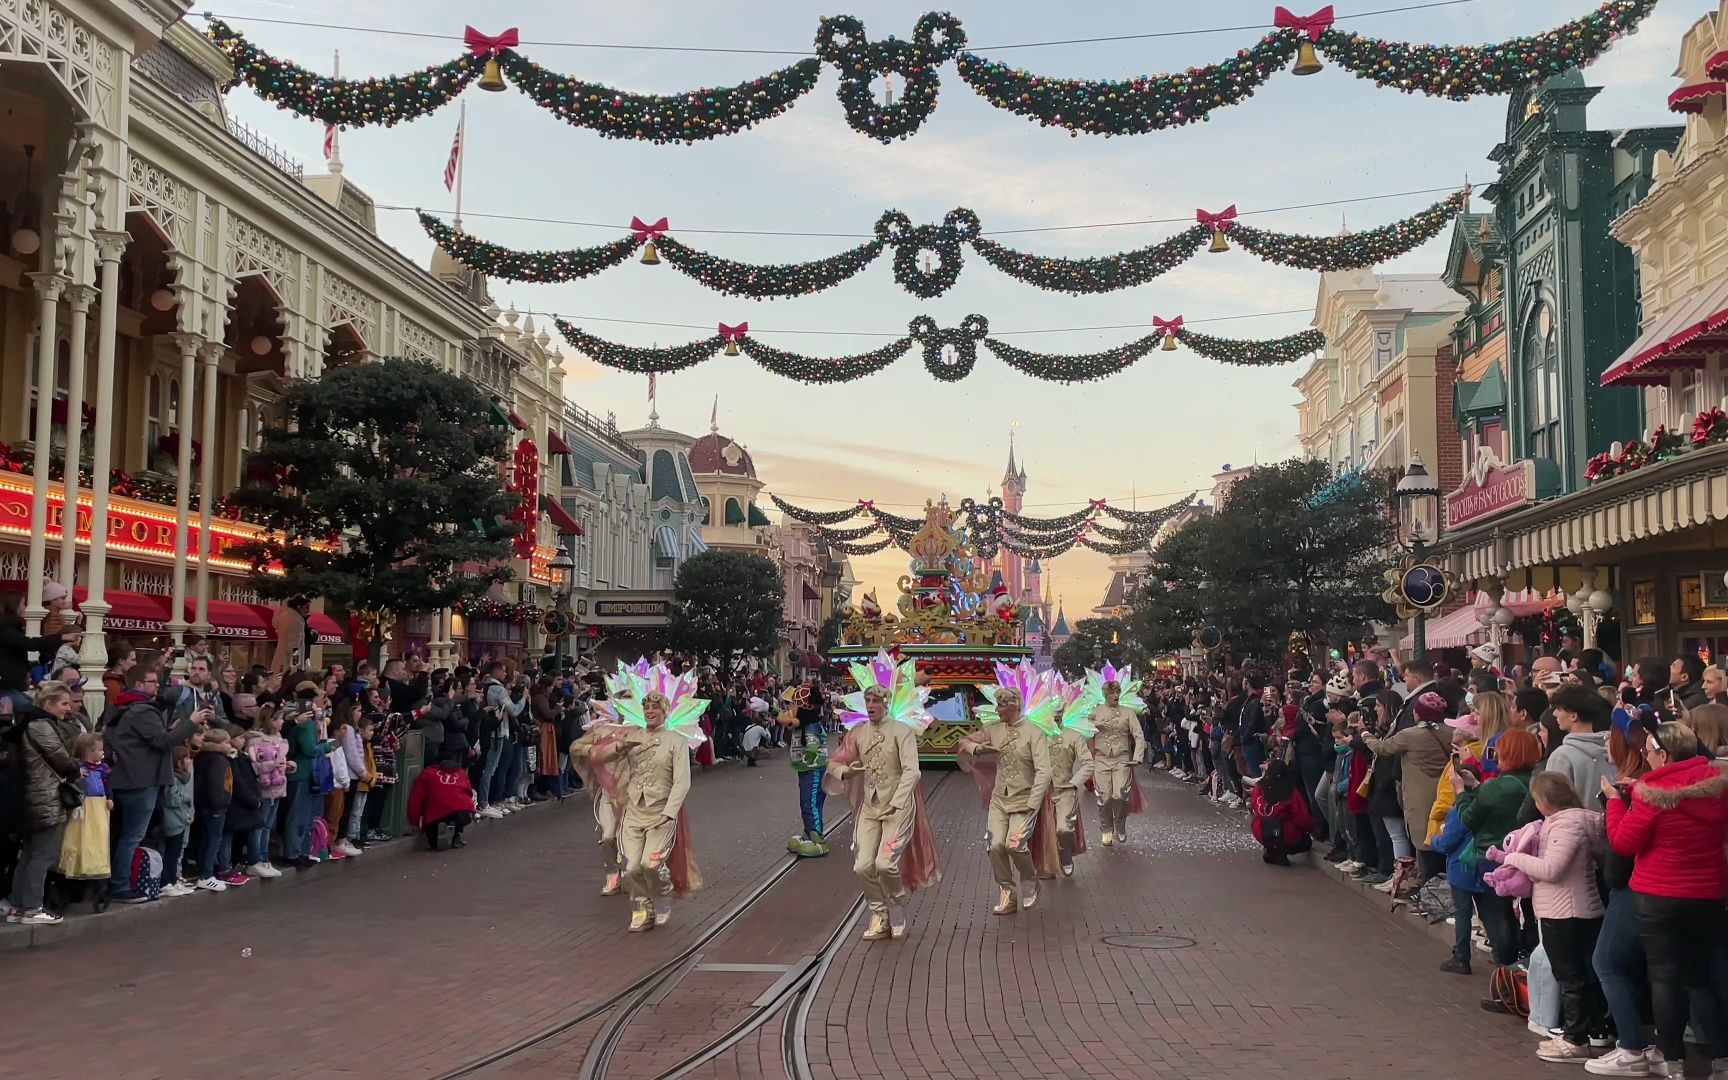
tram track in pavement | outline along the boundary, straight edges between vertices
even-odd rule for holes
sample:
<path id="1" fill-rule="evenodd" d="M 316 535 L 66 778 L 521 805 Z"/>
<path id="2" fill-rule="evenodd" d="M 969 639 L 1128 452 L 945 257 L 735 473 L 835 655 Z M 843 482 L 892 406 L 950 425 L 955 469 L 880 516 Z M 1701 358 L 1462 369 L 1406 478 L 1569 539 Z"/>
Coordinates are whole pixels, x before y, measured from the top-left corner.
<path id="1" fill-rule="evenodd" d="M 861 921 L 867 906 L 858 894 L 847 905 L 843 916 L 814 952 L 802 954 L 786 965 L 701 965 L 706 953 L 731 949 L 757 952 L 753 942 L 763 935 L 785 938 L 788 932 L 787 900 L 795 907 L 803 897 L 779 897 L 777 903 L 764 903 L 800 864 L 829 864 L 826 892 L 841 887 L 850 895 L 856 892 L 849 861 L 809 860 L 790 855 L 774 867 L 735 904 L 711 921 L 688 946 L 618 991 L 521 1040 L 439 1075 L 435 1080 L 447 1080 L 509 1070 L 537 1055 L 560 1052 L 582 1053 L 578 1080 L 604 1080 L 619 1076 L 676 1080 L 743 1047 L 753 1036 L 778 1019 L 782 1021 L 777 1055 L 789 1079 L 801 1080 L 811 1075 L 804 1044 L 804 1028 L 815 996 L 833 958 Z M 668 1008 L 667 999 L 678 993 L 687 975 L 711 969 L 719 971 L 771 971 L 780 977 L 747 1005 L 734 1003 L 730 1009 L 742 1015 L 710 1032 L 683 1031 L 686 1040 L 708 1034 L 703 1041 L 668 1061 L 671 1050 L 659 1046 L 652 1062 L 643 1060 L 643 1042 L 627 1045 L 633 1034 L 657 1009 Z M 562 1047 L 558 1040 L 604 1017 L 604 1022 L 586 1043 Z M 829 823 L 824 835 L 831 841 L 852 822 L 849 810 Z M 708 1019 L 720 1021 L 728 1006 L 713 1004 Z M 947 773 L 925 792 L 930 798 L 947 779 Z"/>

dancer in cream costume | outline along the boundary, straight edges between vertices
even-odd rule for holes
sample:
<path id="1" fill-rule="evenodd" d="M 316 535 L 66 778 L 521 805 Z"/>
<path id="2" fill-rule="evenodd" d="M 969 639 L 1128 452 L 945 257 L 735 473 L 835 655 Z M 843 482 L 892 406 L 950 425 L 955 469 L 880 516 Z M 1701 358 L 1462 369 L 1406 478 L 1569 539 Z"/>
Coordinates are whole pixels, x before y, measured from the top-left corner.
<path id="1" fill-rule="evenodd" d="M 1140 682 L 1131 680 L 1129 668 L 1120 672 L 1107 664 L 1102 672 L 1088 671 L 1088 687 L 1101 701 L 1091 712 L 1088 720 L 1097 733 L 1091 738 L 1094 758 L 1093 779 L 1101 812 L 1101 842 L 1108 846 L 1125 839 L 1128 816 L 1141 810 L 1141 801 L 1134 769 L 1145 758 L 1145 744 L 1137 710 L 1146 706 L 1138 696 Z"/>

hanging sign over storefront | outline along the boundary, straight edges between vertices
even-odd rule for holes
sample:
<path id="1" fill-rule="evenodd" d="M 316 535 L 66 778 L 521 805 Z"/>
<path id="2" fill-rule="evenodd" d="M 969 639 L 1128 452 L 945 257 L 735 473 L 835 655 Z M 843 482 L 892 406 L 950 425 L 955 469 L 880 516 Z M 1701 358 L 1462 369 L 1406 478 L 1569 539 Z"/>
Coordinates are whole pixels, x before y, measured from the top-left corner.
<path id="1" fill-rule="evenodd" d="M 1545 459 L 1528 459 L 1509 464 L 1501 462 L 1490 447 L 1480 447 L 1461 487 L 1445 496 L 1445 524 L 1447 529 L 1455 529 L 1532 504 L 1558 491 L 1558 472 L 1553 463 Z"/>

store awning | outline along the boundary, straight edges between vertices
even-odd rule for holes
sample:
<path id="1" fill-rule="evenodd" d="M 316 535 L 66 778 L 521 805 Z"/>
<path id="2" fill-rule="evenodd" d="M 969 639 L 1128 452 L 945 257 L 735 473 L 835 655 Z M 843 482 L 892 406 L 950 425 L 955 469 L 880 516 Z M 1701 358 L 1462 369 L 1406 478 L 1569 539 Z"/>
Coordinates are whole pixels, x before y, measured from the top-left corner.
<path id="1" fill-rule="evenodd" d="M 507 418 L 511 426 L 520 431 L 528 431 L 528 426 L 525 420 L 514 410 L 509 410 L 507 414 Z"/>
<path id="2" fill-rule="evenodd" d="M 1718 79 L 1679 87 L 1669 95 L 1668 104 L 1671 111 L 1692 114 L 1701 113 L 1710 100 L 1728 95 L 1728 85 Z"/>
<path id="3" fill-rule="evenodd" d="M 748 505 L 748 525 L 752 527 L 768 527 L 773 524 L 768 517 L 753 502 Z"/>
<path id="4" fill-rule="evenodd" d="M 701 530 L 699 526 L 693 526 L 688 530 L 687 543 L 689 554 L 693 557 L 707 551 L 708 547 L 701 535 Z"/>
<path id="5" fill-rule="evenodd" d="M 558 501 L 546 495 L 541 495 L 542 510 L 546 517 L 562 536 L 584 536 L 585 532 L 581 524 L 566 511 Z"/>
<path id="6" fill-rule="evenodd" d="M 743 525 L 746 520 L 745 514 L 739 503 L 734 499 L 727 499 L 724 508 L 724 525 L 733 526 Z"/>
<path id="7" fill-rule="evenodd" d="M 103 599 L 111 608 L 104 621 L 104 630 L 124 634 L 166 634 L 169 617 L 169 601 L 167 597 L 120 590 L 106 590 Z M 15 592 L 27 596 L 26 584 L 21 581 L 0 582 L 0 592 Z M 87 598 L 87 587 L 78 586 L 73 589 L 73 608 L 79 608 Z"/>
<path id="8" fill-rule="evenodd" d="M 1476 593 L 1475 601 L 1436 619 L 1430 619 L 1425 628 L 1425 646 L 1437 649 L 1470 647 L 1488 642 L 1491 637 L 1489 627 L 1482 622 L 1482 613 L 1492 613 L 1494 607 L 1484 594 Z M 1565 604 L 1563 596 L 1546 597 L 1527 591 L 1506 593 L 1500 603 L 1520 619 Z M 1407 634 L 1401 645 L 1408 651 L 1414 647 L 1414 634 Z M 1517 634 L 1508 634 L 1507 642 L 1516 642 L 1520 640 Z"/>
<path id="9" fill-rule="evenodd" d="M 1721 278 L 1670 307 L 1668 312 L 1656 319 L 1602 376 L 1601 386 L 1667 385 L 1669 373 L 1681 370 L 1703 370 L 1708 353 L 1728 347 L 1728 335 L 1721 333 L 1728 324 L 1728 278 Z"/>
<path id="10" fill-rule="evenodd" d="M 680 557 L 681 549 L 676 532 L 670 525 L 660 525 L 656 531 L 655 536 L 656 553 L 658 558 L 675 560 Z"/>
<path id="11" fill-rule="evenodd" d="M 341 645 L 347 643 L 342 627 L 328 614 L 315 611 L 309 614 L 308 622 L 318 645 Z"/>
<path id="12" fill-rule="evenodd" d="M 819 602 L 821 598 L 820 592 L 813 588 L 808 582 L 803 582 L 801 589 L 801 594 L 804 600 L 810 602 Z"/>
<path id="13" fill-rule="evenodd" d="M 273 635 L 274 612 L 269 608 L 213 598 L 208 601 L 207 611 L 213 638 L 255 640 L 269 640 Z M 188 616 L 195 615 L 196 601 L 187 600 Z"/>
<path id="14" fill-rule="evenodd" d="M 549 427 L 547 443 L 549 455 L 570 455 L 572 451 L 569 445 L 561 436 L 557 429 Z"/>

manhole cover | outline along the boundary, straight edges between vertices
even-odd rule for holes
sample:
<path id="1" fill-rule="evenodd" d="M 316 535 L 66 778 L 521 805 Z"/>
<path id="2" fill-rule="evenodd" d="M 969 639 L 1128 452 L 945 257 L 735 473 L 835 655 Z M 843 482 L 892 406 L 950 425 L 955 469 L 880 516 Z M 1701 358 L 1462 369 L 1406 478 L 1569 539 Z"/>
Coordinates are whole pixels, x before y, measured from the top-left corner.
<path id="1" fill-rule="evenodd" d="M 1116 935 L 1103 938 L 1105 944 L 1113 947 L 1146 950 L 1170 950 L 1192 947 L 1197 943 L 1191 939 L 1170 935 L 1144 934 L 1142 935 Z"/>

